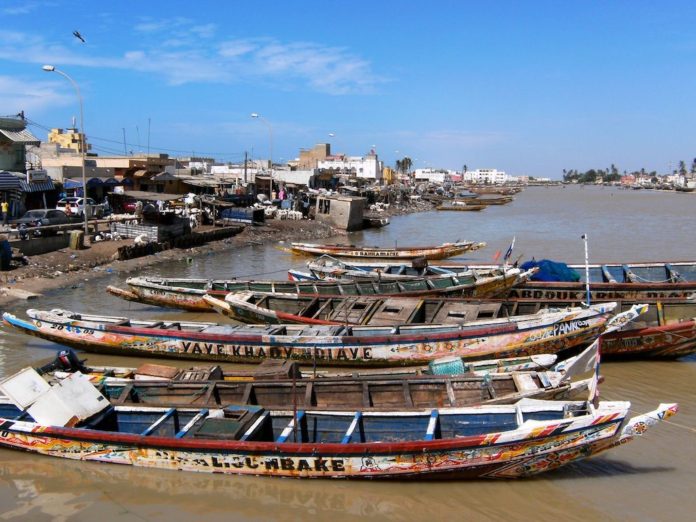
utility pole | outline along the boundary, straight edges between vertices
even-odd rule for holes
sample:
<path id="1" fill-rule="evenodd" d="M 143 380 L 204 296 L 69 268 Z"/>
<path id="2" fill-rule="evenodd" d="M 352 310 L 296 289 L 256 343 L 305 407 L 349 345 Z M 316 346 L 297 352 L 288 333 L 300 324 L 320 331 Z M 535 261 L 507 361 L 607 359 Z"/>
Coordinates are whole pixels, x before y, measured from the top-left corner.
<path id="1" fill-rule="evenodd" d="M 247 183 L 247 151 L 245 151 L 244 168 L 244 180 L 245 186 Z"/>

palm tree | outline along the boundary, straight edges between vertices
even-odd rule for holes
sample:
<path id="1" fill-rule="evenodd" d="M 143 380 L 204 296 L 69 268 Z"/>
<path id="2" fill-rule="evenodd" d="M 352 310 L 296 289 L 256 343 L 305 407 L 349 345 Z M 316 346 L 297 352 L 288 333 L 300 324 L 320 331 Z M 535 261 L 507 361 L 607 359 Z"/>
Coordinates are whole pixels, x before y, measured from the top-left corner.
<path id="1" fill-rule="evenodd" d="M 403 167 L 402 162 L 401 160 L 397 159 L 395 163 L 395 168 L 396 172 L 401 172 Z"/>
<path id="2" fill-rule="evenodd" d="M 685 163 L 683 160 L 679 162 L 679 174 L 684 175 L 686 175 L 687 172 Z"/>
<path id="3" fill-rule="evenodd" d="M 407 157 L 404 157 L 402 161 L 402 167 L 404 171 L 404 173 L 410 172 L 412 166 L 412 162 L 411 158 Z"/>

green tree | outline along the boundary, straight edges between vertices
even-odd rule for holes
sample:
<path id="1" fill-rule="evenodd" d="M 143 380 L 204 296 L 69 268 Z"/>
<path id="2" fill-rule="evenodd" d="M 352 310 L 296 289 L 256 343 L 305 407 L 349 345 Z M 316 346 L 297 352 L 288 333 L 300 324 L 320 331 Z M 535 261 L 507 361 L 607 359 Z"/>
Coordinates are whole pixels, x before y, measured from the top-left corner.
<path id="1" fill-rule="evenodd" d="M 683 160 L 679 162 L 679 174 L 684 175 L 687 173 L 686 166 L 685 162 Z"/>

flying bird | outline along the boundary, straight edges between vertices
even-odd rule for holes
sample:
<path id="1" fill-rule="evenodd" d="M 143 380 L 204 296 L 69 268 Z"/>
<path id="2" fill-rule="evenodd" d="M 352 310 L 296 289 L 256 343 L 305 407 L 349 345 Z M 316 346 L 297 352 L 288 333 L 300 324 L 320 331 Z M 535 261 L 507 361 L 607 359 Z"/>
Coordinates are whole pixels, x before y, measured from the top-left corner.
<path id="1" fill-rule="evenodd" d="M 83 43 L 85 43 L 86 42 L 84 38 L 80 33 L 80 32 L 76 30 L 71 33 Z"/>

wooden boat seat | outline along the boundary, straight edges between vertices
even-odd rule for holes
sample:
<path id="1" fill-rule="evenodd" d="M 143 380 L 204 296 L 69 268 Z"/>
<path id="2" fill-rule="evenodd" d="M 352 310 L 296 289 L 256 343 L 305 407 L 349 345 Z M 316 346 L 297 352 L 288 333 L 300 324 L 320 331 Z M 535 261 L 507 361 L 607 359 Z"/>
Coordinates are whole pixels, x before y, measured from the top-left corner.
<path id="1" fill-rule="evenodd" d="M 344 436 L 341 441 L 341 444 L 347 444 L 351 442 L 357 428 L 359 437 L 359 442 L 365 442 L 365 438 L 363 422 L 362 418 L 363 416 L 362 412 L 358 411 L 355 415 Z"/>
<path id="2" fill-rule="evenodd" d="M 441 434 L 439 416 L 439 411 L 435 408 L 431 413 L 426 434 L 423 440 L 430 441 L 436 439 L 441 438 Z"/>
<path id="3" fill-rule="evenodd" d="M 297 432 L 300 436 L 300 441 L 304 441 L 307 440 L 307 425 L 305 411 L 297 411 L 296 415 L 292 418 L 288 424 L 283 430 L 280 435 L 276 440 L 277 443 L 284 443 L 293 432 Z"/>
<path id="4" fill-rule="evenodd" d="M 265 413 L 264 409 L 260 407 L 250 406 L 243 407 L 237 406 L 231 406 L 224 409 L 224 417 L 210 417 L 205 419 L 191 434 L 192 438 L 223 440 L 240 440 L 254 423 Z"/>
<path id="5" fill-rule="evenodd" d="M 169 324 L 164 326 L 163 329 L 174 329 L 181 330 L 181 323 L 177 321 L 178 322 L 174 322 L 170 323 Z"/>
<path id="6" fill-rule="evenodd" d="M 177 434 L 176 432 L 175 438 L 179 439 L 184 437 L 189 434 L 194 426 L 201 420 L 205 418 L 208 414 L 209 410 L 207 409 L 203 409 L 191 419 Z"/>
<path id="7" fill-rule="evenodd" d="M 130 319 L 123 319 L 123 320 L 113 323 L 112 322 L 112 326 L 130 326 L 131 324 Z"/>

